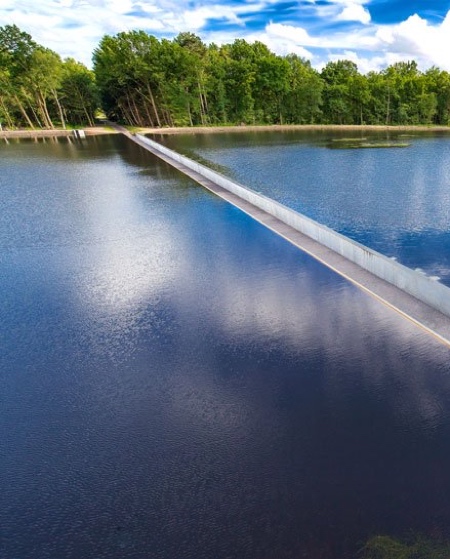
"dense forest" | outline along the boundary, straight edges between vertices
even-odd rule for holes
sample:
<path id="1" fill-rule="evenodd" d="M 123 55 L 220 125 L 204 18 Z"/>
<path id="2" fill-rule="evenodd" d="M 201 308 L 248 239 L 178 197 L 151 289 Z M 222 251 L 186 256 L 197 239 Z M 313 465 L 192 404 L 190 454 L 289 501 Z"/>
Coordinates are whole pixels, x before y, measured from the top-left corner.
<path id="1" fill-rule="evenodd" d="M 357 66 L 349 60 L 330 62 L 319 72 L 306 60 L 294 54 L 280 56 L 273 53 L 261 42 L 249 43 L 242 39 L 220 46 L 213 44 L 207 45 L 193 33 L 181 33 L 174 40 L 158 39 L 142 31 L 125 32 L 103 38 L 93 54 L 93 71 L 72 59 L 62 61 L 58 54 L 35 43 L 31 37 L 15 26 L 0 27 L 0 123 L 9 128 L 25 126 L 47 128 L 56 126 L 93 124 L 95 111 L 101 108 L 110 119 L 133 126 L 180 126 L 246 124 L 383 124 L 391 125 L 428 124 L 448 125 L 450 120 L 450 74 L 435 67 L 421 73 L 415 61 L 396 63 L 379 72 L 359 73 Z"/>

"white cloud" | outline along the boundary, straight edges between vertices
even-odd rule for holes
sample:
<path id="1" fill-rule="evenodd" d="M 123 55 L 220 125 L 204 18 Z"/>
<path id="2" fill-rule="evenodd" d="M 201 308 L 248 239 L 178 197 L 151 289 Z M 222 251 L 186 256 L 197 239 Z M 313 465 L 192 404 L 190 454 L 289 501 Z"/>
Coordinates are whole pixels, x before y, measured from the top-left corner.
<path id="1" fill-rule="evenodd" d="M 301 37 L 303 33 L 298 31 L 298 28 L 292 27 L 291 32 L 293 36 L 289 37 L 289 29 L 285 34 L 286 28 L 290 27 L 277 24 L 269 24 L 264 31 L 248 33 L 239 36 L 239 38 L 244 38 L 247 42 L 252 43 L 256 41 L 262 42 L 273 52 L 280 55 L 295 54 L 309 60 L 313 59 L 313 54 L 303 46 L 295 39 L 298 33 Z M 222 32 L 216 33 L 201 34 L 206 43 L 213 42 L 220 45 L 233 42 L 237 37 L 235 33 Z"/>
<path id="2" fill-rule="evenodd" d="M 270 22 L 266 27 L 266 31 L 269 36 L 276 38 L 280 38 L 290 42 L 297 45 L 312 45 L 317 44 L 317 40 L 310 37 L 308 33 L 305 29 L 301 27 L 297 27 L 290 25 L 286 25 L 275 23 Z"/>
<path id="3" fill-rule="evenodd" d="M 344 7 L 341 13 L 338 15 L 337 19 L 343 21 L 352 21 L 359 22 L 363 24 L 367 24 L 371 21 L 371 17 L 369 11 L 359 4 L 355 2 L 352 2 Z"/>
<path id="4" fill-rule="evenodd" d="M 450 71 L 450 11 L 440 24 L 431 24 L 416 14 L 396 25 L 376 25 L 371 20 L 368 0 L 332 0 L 325 5 L 309 0 L 306 19 L 301 10 L 296 21 L 294 11 L 288 11 L 289 24 L 282 22 L 280 15 L 273 11 L 279 0 L 257 0 L 233 5 L 224 0 L 124 0 L 7 0 L 0 0 L 0 25 L 15 24 L 32 35 L 37 42 L 56 51 L 64 57 L 71 56 L 90 66 L 92 53 L 103 35 L 136 29 L 143 29 L 158 36 L 171 37 L 183 31 L 195 32 L 207 41 L 222 44 L 238 37 L 251 41 L 259 40 L 279 55 L 293 52 L 312 60 L 319 67 L 328 61 L 346 54 L 356 61 L 361 71 L 382 68 L 393 61 L 415 59 L 423 69 L 434 64 Z M 271 15 L 273 22 L 260 20 L 260 29 L 246 27 L 245 22 L 251 16 L 254 24 L 267 7 L 272 7 Z M 227 22 L 233 25 L 232 30 L 202 31 L 211 19 Z M 342 32 L 342 26 L 334 27 L 333 23 L 351 21 L 351 29 Z"/>
<path id="5" fill-rule="evenodd" d="M 396 62 L 414 59 L 418 62 L 420 68 L 425 69 L 433 65 L 446 70 L 450 70 L 450 60 L 447 55 L 450 50 L 450 10 L 445 18 L 439 25 L 433 25 L 417 15 L 412 16 L 397 25 L 379 26 L 370 23 L 351 32 L 344 33 L 340 32 L 329 33 L 325 36 L 311 35 L 306 28 L 274 23 L 269 23 L 266 27 L 266 34 L 276 52 L 306 48 L 320 48 L 325 55 L 315 57 L 316 62 L 315 66 L 320 69 L 330 60 L 336 60 L 346 58 L 355 62 L 361 72 L 376 71 Z M 347 2 L 347 8 L 351 9 L 351 5 L 362 8 L 355 3 Z"/>
<path id="6" fill-rule="evenodd" d="M 352 21 L 366 24 L 371 21 L 370 11 L 363 6 L 368 3 L 367 0 L 331 0 L 325 4 L 316 4 L 315 0 L 310 3 L 314 4 L 316 17 L 322 20 L 331 22 L 336 21 Z"/>
<path id="7" fill-rule="evenodd" d="M 215 5 L 217 6 L 203 7 L 191 10 L 177 11 L 162 15 L 162 22 L 170 29 L 174 32 L 178 32 L 188 30 L 195 32 L 203 28 L 209 19 L 223 19 L 236 24 L 243 26 L 244 24 L 235 11 L 227 6 Z"/>
<path id="8" fill-rule="evenodd" d="M 252 36 L 250 40 L 257 40 L 267 45 L 269 49 L 279 55 L 284 56 L 288 54 L 296 54 L 305 59 L 310 60 L 313 58 L 313 54 L 308 50 L 302 46 L 288 40 L 284 40 L 283 38 L 273 36 L 269 33 L 262 33 L 257 36 Z"/>
<path id="9" fill-rule="evenodd" d="M 378 29 L 376 35 L 382 48 L 386 51 L 411 59 L 415 59 L 424 66 L 428 67 L 432 65 L 436 65 L 443 69 L 450 70 L 450 60 L 448 56 L 450 49 L 450 10 L 446 17 L 440 25 L 432 25 L 417 15 L 413 15 L 406 20 L 397 25 L 388 27 L 386 26 Z"/>
<path id="10" fill-rule="evenodd" d="M 373 31 L 367 28 L 363 28 L 357 31 L 351 33 L 337 32 L 324 36 L 323 35 L 311 36 L 305 28 L 286 25 L 271 22 L 266 27 L 266 31 L 268 35 L 290 41 L 293 44 L 300 46 L 321 48 L 322 49 L 369 49 L 378 46 L 379 41 L 374 35 Z"/>
<path id="11" fill-rule="evenodd" d="M 330 0 L 330 3 L 335 4 L 339 6 L 344 6 L 344 7 L 356 4 L 359 5 L 365 5 L 369 4 L 369 0 Z"/>

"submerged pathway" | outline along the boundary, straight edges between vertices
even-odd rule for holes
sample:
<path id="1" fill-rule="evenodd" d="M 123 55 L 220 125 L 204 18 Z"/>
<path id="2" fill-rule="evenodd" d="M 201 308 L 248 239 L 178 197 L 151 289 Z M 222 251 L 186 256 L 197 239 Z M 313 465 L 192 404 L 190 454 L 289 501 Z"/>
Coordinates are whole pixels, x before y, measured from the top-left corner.
<path id="1" fill-rule="evenodd" d="M 343 277 L 430 334 L 438 340 L 450 347 L 450 317 L 392 284 L 384 280 L 338 253 L 256 206 L 252 203 L 231 192 L 170 156 L 169 149 L 163 153 L 151 145 L 146 138 L 132 134 L 124 128 L 110 123 L 115 128 L 137 144 L 172 166 L 212 192 L 241 210 L 265 226 Z M 436 289 L 441 291 L 444 286 L 436 283 Z M 450 288 L 448 300 L 450 305 Z"/>

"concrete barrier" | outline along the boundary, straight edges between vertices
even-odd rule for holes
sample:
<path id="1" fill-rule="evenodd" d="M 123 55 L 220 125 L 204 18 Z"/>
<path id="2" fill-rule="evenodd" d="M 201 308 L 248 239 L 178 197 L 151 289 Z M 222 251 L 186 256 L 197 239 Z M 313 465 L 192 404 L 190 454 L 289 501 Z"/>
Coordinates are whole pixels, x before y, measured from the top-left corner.
<path id="1" fill-rule="evenodd" d="M 77 139 L 85 139 L 86 137 L 85 131 L 80 129 L 77 129 L 73 130 L 73 136 Z"/>
<path id="2" fill-rule="evenodd" d="M 397 287 L 421 301 L 450 317 L 450 288 L 383 255 L 271 199 L 231 180 L 213 170 L 154 141 L 141 135 L 135 135 L 139 142 L 161 154 L 196 172 L 203 177 L 215 183 L 226 190 L 231 192 L 278 219 L 298 231 L 320 243 L 378 277 Z"/>

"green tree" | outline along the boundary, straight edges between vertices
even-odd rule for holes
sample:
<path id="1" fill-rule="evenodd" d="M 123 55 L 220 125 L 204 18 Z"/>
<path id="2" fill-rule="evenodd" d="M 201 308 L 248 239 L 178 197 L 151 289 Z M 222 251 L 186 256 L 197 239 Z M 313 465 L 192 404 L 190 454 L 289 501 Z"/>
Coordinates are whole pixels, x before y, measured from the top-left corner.
<path id="1" fill-rule="evenodd" d="M 421 92 L 420 81 L 420 73 L 415 61 L 399 62 L 388 67 L 383 73 L 386 77 L 390 87 L 388 100 L 389 104 L 388 111 L 390 120 L 392 124 L 416 124 L 420 122 L 420 117 L 418 109 L 419 101 L 419 96 Z"/>
<path id="2" fill-rule="evenodd" d="M 370 72 L 366 75 L 369 97 L 366 113 L 366 119 L 369 124 L 391 124 L 392 118 L 392 107 L 397 97 L 389 77 L 382 73 L 374 72 Z"/>
<path id="3" fill-rule="evenodd" d="M 181 78 L 189 124 L 200 123 L 204 125 L 209 123 L 208 97 L 206 85 L 206 76 L 204 59 L 207 51 L 206 47 L 199 37 L 192 33 L 180 33 L 174 40 L 175 44 L 181 47 L 182 50 L 179 56 L 180 69 L 178 74 Z"/>
<path id="4" fill-rule="evenodd" d="M 53 128 L 55 122 L 59 122 L 62 127 L 66 126 L 67 118 L 72 119 L 74 114 L 64 102 L 70 104 L 76 94 L 82 91 L 67 77 L 77 68 L 78 73 L 84 77 L 84 107 L 89 113 L 89 117 L 83 120 L 92 124 L 94 110 L 93 105 L 97 106 L 93 76 L 85 67 L 81 73 L 82 66 L 73 61 L 64 64 L 58 54 L 34 42 L 30 35 L 20 30 L 16 25 L 0 27 L 0 119 L 9 127 L 21 126 Z"/>
<path id="5" fill-rule="evenodd" d="M 228 123 L 227 102 L 225 82 L 227 69 L 228 58 L 225 50 L 219 48 L 216 44 L 212 44 L 208 47 L 204 61 L 205 82 L 205 86 L 208 103 L 208 116 L 210 124 L 221 124 Z"/>
<path id="6" fill-rule="evenodd" d="M 94 73 L 86 68 L 83 64 L 69 58 L 63 63 L 60 90 L 60 95 L 68 121 L 73 124 L 80 125 L 87 124 L 93 127 L 94 123 L 96 109 L 99 107 L 99 100 Z"/>
<path id="7" fill-rule="evenodd" d="M 253 85 L 255 78 L 256 69 L 253 61 L 253 51 L 251 45 L 242 39 L 237 39 L 231 45 L 227 45 L 223 48 L 226 54 L 225 88 L 227 103 L 227 113 L 231 121 L 237 123 L 254 123 L 255 119 L 254 110 Z"/>
<path id="8" fill-rule="evenodd" d="M 59 99 L 58 90 L 60 86 L 62 77 L 62 62 L 59 56 L 51 50 L 41 47 L 37 47 L 32 53 L 30 57 L 30 61 L 26 76 L 23 79 L 26 89 L 33 94 L 38 114 L 45 128 L 54 128 L 52 117 L 49 109 L 48 102 L 50 98 L 55 104 L 61 125 L 65 128 L 65 120 L 62 107 Z"/>
<path id="9" fill-rule="evenodd" d="M 424 73 L 422 77 L 422 89 L 423 93 L 434 94 L 435 110 L 434 114 L 429 115 L 434 123 L 444 125 L 449 124 L 450 118 L 450 75 L 448 72 L 439 70 L 438 68 L 433 66 Z"/>
<path id="10" fill-rule="evenodd" d="M 358 74 L 350 76 L 348 85 L 349 91 L 348 95 L 351 105 L 353 123 L 364 124 L 368 118 L 368 107 L 370 100 L 370 91 L 367 77 L 358 73 Z"/>
<path id="11" fill-rule="evenodd" d="M 301 58 L 296 54 L 287 55 L 285 59 L 289 66 L 288 78 L 289 84 L 288 92 L 283 102 L 285 118 L 288 123 L 297 124 L 312 124 L 320 120 L 321 115 L 322 95 L 324 84 L 323 80 L 317 71 L 312 68 L 310 62 Z"/>
<path id="12" fill-rule="evenodd" d="M 252 96 L 254 100 L 254 107 L 256 119 L 261 122 L 268 123 L 281 123 L 285 120 L 284 107 L 284 102 L 289 90 L 289 63 L 284 59 L 270 52 L 268 48 L 260 42 L 257 42 L 252 45 L 253 52 L 254 78 L 252 85 Z"/>
<path id="13" fill-rule="evenodd" d="M 295 55 L 281 57 L 271 52 L 267 46 L 257 41 L 251 44 L 241 38 L 220 47 L 214 44 L 206 46 L 198 35 L 191 33 L 181 33 L 173 40 L 159 40 L 141 31 L 133 31 L 112 36 L 105 36 L 94 53 L 94 69 L 104 108 L 109 117 L 131 124 L 142 126 L 217 124 L 228 123 L 282 123 L 385 124 L 448 123 L 450 116 L 450 75 L 435 69 L 422 75 L 414 61 L 393 64 L 384 70 L 363 75 L 351 60 L 330 61 L 319 74 L 309 63 Z M 9 104 L 3 98 L 0 108 L 5 115 L 10 113 Z"/>
<path id="14" fill-rule="evenodd" d="M 321 76 L 324 81 L 325 86 L 323 95 L 324 99 L 323 109 L 325 121 L 330 123 L 347 124 L 355 124 L 355 119 L 354 110 L 355 102 L 354 95 L 351 90 L 351 84 L 359 75 L 356 64 L 348 60 L 340 60 L 336 62 L 329 62 L 321 72 Z"/>
<path id="15" fill-rule="evenodd" d="M 162 126 L 158 99 L 155 93 L 159 85 L 157 80 L 159 68 L 154 69 L 154 64 L 158 59 L 159 42 L 156 38 L 147 34 L 143 31 L 133 31 L 120 33 L 114 37 L 108 36 L 103 37 L 93 56 L 94 70 L 104 108 L 108 116 L 137 126 L 154 125 Z"/>
<path id="16" fill-rule="evenodd" d="M 14 115 L 14 120 L 20 123 L 20 119 L 17 114 L 18 111 L 23 122 L 32 128 L 34 127 L 33 123 L 27 111 L 26 103 L 29 99 L 29 95 L 24 86 L 24 82 L 30 67 L 32 55 L 37 46 L 29 34 L 22 32 L 16 25 L 0 27 L 0 68 L 2 72 L 2 98 L 5 114 L 7 113 L 10 119 Z M 10 111 L 5 108 L 8 103 L 10 106 Z"/>

